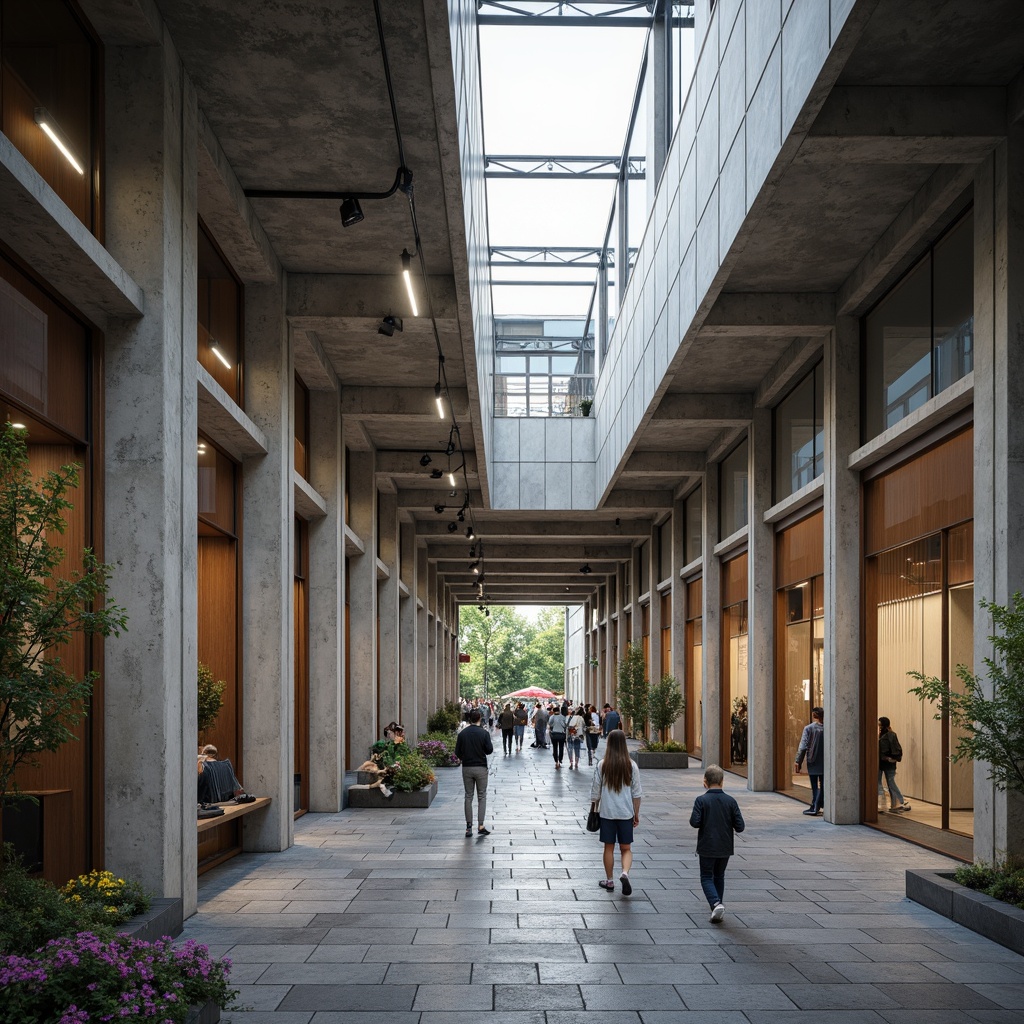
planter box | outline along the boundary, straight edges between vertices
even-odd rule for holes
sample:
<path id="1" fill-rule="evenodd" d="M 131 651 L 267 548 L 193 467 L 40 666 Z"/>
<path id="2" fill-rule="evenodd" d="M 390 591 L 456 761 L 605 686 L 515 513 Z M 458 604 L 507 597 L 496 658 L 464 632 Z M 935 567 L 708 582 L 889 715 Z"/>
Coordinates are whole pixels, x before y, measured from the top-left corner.
<path id="1" fill-rule="evenodd" d="M 630 752 L 630 756 L 640 769 L 688 769 L 688 754 L 684 752 L 654 752 L 638 750 Z"/>
<path id="2" fill-rule="evenodd" d="M 957 884 L 949 874 L 937 871 L 907 870 L 906 875 L 906 896 L 953 921 L 1024 956 L 1024 911 L 984 894 Z"/>
<path id="3" fill-rule="evenodd" d="M 429 807 L 437 793 L 437 780 L 428 787 L 414 792 L 394 792 L 392 798 L 385 798 L 379 788 L 356 784 L 349 787 L 347 793 L 349 807 L 358 808 L 394 809 L 399 808 L 424 808 Z"/>
<path id="4" fill-rule="evenodd" d="M 179 898 L 161 898 L 151 900 L 151 909 L 144 914 L 138 915 L 119 927 L 117 931 L 142 941 L 153 942 L 166 936 L 177 937 L 181 933 L 183 926 L 183 901 Z"/>

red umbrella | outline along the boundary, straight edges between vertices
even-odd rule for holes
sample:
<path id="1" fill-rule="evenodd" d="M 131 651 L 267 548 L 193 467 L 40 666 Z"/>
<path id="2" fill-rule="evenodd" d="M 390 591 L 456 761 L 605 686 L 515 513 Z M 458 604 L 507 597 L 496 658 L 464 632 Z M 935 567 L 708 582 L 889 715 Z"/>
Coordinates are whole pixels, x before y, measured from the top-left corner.
<path id="1" fill-rule="evenodd" d="M 552 692 L 536 686 L 531 686 L 506 695 L 509 697 L 520 697 L 546 699 L 552 698 L 556 695 Z"/>

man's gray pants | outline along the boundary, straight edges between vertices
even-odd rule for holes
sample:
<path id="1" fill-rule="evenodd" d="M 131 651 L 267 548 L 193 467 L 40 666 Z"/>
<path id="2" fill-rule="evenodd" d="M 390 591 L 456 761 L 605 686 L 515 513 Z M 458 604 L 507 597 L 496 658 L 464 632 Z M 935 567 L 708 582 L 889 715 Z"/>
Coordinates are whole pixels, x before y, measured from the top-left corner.
<path id="1" fill-rule="evenodd" d="M 486 804 L 486 795 L 488 779 L 488 768 L 484 766 L 463 766 L 462 771 L 465 793 L 465 819 L 468 827 L 472 825 L 473 815 L 473 799 L 475 790 L 478 800 L 478 823 L 482 826 L 485 820 Z"/>

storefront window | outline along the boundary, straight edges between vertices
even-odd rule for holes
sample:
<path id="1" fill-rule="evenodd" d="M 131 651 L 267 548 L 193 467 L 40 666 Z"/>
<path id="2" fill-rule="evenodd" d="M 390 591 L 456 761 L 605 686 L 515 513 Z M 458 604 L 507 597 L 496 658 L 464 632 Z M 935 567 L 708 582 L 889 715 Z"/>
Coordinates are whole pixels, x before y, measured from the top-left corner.
<path id="1" fill-rule="evenodd" d="M 699 757 L 702 747 L 703 661 L 702 643 L 703 639 L 702 618 L 702 580 L 698 579 L 687 584 L 686 594 L 687 608 L 686 636 L 687 654 L 686 705 L 685 709 L 687 750 Z"/>
<path id="2" fill-rule="evenodd" d="M 658 527 L 658 583 L 670 579 L 672 574 L 672 540 L 673 526 L 671 518 Z"/>
<path id="3" fill-rule="evenodd" d="M 819 363 L 774 410 L 774 501 L 778 503 L 822 474 L 824 441 L 823 406 L 823 364 Z"/>
<path id="4" fill-rule="evenodd" d="M 864 395 L 865 399 L 864 438 L 865 442 L 902 420 L 928 400 L 973 370 L 973 216 L 970 212 L 952 227 L 878 304 L 864 321 L 865 365 Z"/>
<path id="5" fill-rule="evenodd" d="M 748 443 L 746 438 L 720 463 L 720 538 L 725 539 L 748 524 Z"/>
<path id="6" fill-rule="evenodd" d="M 243 293 L 242 286 L 218 250 L 211 237 L 200 224 L 198 235 L 198 321 L 197 354 L 198 361 L 225 391 L 231 399 L 241 406 L 242 309 Z"/>
<path id="7" fill-rule="evenodd" d="M 0 64 L 2 68 L 2 111 L 0 129 L 87 228 L 97 231 L 99 194 L 95 155 L 98 151 L 95 113 L 96 91 L 94 85 L 98 63 L 98 46 L 67 0 L 36 0 L 32 3 L 3 0 L 0 4 Z"/>
<path id="8" fill-rule="evenodd" d="M 723 637 L 722 667 L 723 675 L 723 710 L 726 715 L 723 747 L 724 767 L 739 774 L 747 775 L 748 739 L 748 655 L 747 554 L 745 553 L 722 565 L 724 602 L 722 619 Z"/>

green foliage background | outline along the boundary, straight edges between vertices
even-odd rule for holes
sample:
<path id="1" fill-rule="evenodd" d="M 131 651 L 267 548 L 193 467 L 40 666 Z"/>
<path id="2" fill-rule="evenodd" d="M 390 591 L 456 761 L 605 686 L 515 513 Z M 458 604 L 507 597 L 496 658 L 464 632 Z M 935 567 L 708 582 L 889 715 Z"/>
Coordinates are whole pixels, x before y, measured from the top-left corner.
<path id="1" fill-rule="evenodd" d="M 543 608 L 535 623 L 510 606 L 490 606 L 488 617 L 475 606 L 464 606 L 460 609 L 459 650 L 470 655 L 472 661 L 460 665 L 460 692 L 463 697 L 478 698 L 498 696 L 530 686 L 538 686 L 560 694 L 564 689 L 564 609 L 560 607 Z"/>

